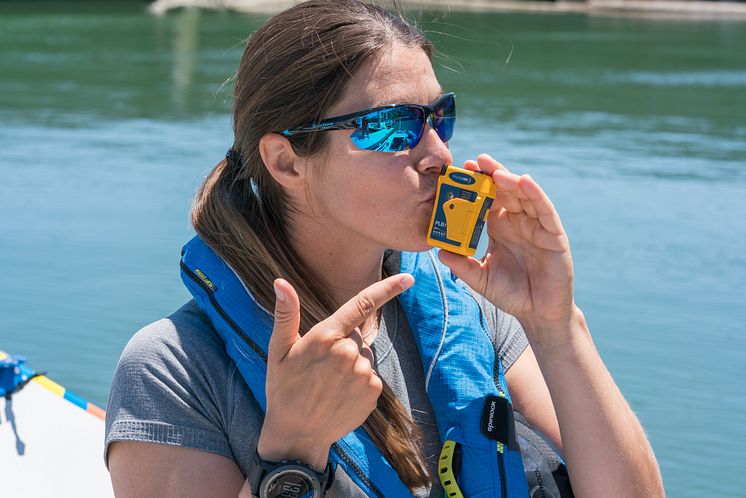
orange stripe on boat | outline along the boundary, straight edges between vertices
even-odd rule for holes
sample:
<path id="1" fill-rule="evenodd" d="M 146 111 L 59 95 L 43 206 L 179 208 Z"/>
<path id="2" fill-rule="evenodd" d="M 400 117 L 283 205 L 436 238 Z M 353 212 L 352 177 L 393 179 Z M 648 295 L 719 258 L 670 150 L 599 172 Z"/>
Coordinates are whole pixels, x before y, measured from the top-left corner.
<path id="1" fill-rule="evenodd" d="M 97 406 L 89 402 L 86 411 L 87 411 L 98 418 L 104 421 L 106 412 L 104 410 Z"/>

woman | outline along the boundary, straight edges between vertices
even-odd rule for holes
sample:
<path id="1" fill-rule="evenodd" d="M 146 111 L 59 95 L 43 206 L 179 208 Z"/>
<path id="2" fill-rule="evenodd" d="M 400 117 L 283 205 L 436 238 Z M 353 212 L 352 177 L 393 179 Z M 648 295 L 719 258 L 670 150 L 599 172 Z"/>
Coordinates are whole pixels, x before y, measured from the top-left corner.
<path id="1" fill-rule="evenodd" d="M 444 496 L 436 464 L 445 435 L 440 414 L 445 404 L 433 397 L 431 379 L 439 376 L 435 359 L 426 372 L 422 338 L 430 335 L 409 307 L 435 280 L 400 272 L 410 254 L 429 254 L 426 236 L 440 167 L 453 161 L 447 145 L 453 130 L 453 97 L 439 86 L 430 61 L 432 48 L 422 34 L 397 16 L 358 1 L 311 0 L 273 17 L 249 39 L 236 77 L 233 148 L 208 177 L 197 196 L 193 218 L 201 249 L 243 281 L 228 288 L 231 272 L 221 277 L 181 261 L 196 300 L 134 335 L 124 352 L 116 373 L 107 414 L 107 464 L 118 496 L 237 496 L 302 496 L 304 491 L 289 481 L 272 481 L 280 490 L 259 489 L 290 465 L 328 496 L 399 495 L 382 489 L 402 489 L 417 496 Z M 499 191 L 488 219 L 489 248 L 482 262 L 440 250 L 434 263 L 441 288 L 477 298 L 462 337 L 484 324 L 489 333 L 489 366 L 470 358 L 463 365 L 503 372 L 515 410 L 563 456 L 576 496 L 656 496 L 664 494 L 655 458 L 642 429 L 597 354 L 581 311 L 573 302 L 573 270 L 568 240 L 551 201 L 531 177 L 514 175 L 487 154 L 464 163 L 464 168 L 490 174 Z M 256 305 L 256 313 L 274 315 L 261 361 L 241 358 L 250 353 L 232 333 L 243 309 Z M 477 434 L 508 455 L 509 436 L 491 434 L 494 413 L 488 413 L 488 428 Z M 362 111 L 392 104 L 409 117 L 406 126 L 385 121 L 391 114 Z M 500 488 L 482 493 L 501 497 L 522 479 L 506 473 L 500 461 Z M 228 315 L 215 296 L 226 287 L 231 297 L 251 297 Z M 454 474 L 463 491 L 480 487 L 463 467 Z M 505 403 L 505 434 L 513 430 L 510 403 Z M 262 326 L 258 317 L 242 333 L 251 335 Z M 358 433 L 347 454 L 343 441 Z M 356 443 L 366 454 L 349 457 Z M 498 398 L 508 399 L 490 376 Z M 185 259 L 194 253 L 194 246 L 186 246 Z M 459 375 L 446 372 L 438 383 Z M 458 348 L 462 336 L 449 334 Z M 465 462 L 471 447 L 464 442 Z M 454 278 L 442 280 L 449 268 Z"/>

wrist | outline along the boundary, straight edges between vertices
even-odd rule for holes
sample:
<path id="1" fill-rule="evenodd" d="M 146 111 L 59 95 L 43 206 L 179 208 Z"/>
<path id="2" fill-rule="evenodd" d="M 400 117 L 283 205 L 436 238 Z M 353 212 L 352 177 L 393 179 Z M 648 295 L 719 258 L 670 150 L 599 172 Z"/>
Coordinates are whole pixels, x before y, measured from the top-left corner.
<path id="1" fill-rule="evenodd" d="M 519 319 L 534 352 L 538 354 L 551 354 L 555 351 L 565 348 L 579 341 L 583 342 L 591 336 L 583 313 L 573 302 L 571 310 L 561 319 L 549 321 L 533 317 Z"/>
<path id="2" fill-rule="evenodd" d="M 263 460 L 274 462 L 297 459 L 310 466 L 319 472 L 323 472 L 327 465 L 331 443 L 326 443 L 317 438 L 286 433 L 280 434 L 264 426 L 262 430 L 256 451 Z"/>

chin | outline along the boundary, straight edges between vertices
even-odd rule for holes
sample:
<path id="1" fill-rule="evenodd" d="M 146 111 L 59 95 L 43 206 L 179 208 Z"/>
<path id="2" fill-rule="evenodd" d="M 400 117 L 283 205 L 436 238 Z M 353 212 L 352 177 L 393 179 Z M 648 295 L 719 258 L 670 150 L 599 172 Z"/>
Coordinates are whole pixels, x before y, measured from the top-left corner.
<path id="1" fill-rule="evenodd" d="M 432 247 L 427 241 L 427 237 L 430 221 L 430 212 L 427 216 L 417 217 L 411 217 L 406 225 L 401 225 L 397 228 L 395 238 L 388 247 L 397 251 L 416 252 L 422 252 L 430 250 Z"/>
<path id="2" fill-rule="evenodd" d="M 391 248 L 399 251 L 414 252 L 422 252 L 430 250 L 433 247 L 427 243 L 426 237 L 423 232 L 420 236 L 413 240 L 402 240 L 399 244 Z"/>

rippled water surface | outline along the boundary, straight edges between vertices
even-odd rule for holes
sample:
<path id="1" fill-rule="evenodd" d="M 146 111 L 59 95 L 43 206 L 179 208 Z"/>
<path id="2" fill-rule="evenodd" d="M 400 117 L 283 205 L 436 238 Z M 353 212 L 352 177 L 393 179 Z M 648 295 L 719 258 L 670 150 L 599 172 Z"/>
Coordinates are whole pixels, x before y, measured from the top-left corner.
<path id="1" fill-rule="evenodd" d="M 746 22 L 651 20 L 561 15 L 422 13 L 419 22 L 441 51 L 435 66 L 443 87 L 458 93 L 459 119 L 452 147 L 457 162 L 487 151 L 517 172 L 530 172 L 553 197 L 571 239 L 576 270 L 576 300 L 586 314 L 599 349 L 653 442 L 670 496 L 739 496 L 746 487 L 742 464 L 746 434 L 746 326 Z M 0 349 L 27 355 L 31 364 L 82 396 L 104 406 L 117 357 L 133 331 L 173 310 L 188 298 L 178 278 L 178 250 L 189 237 L 188 212 L 193 191 L 231 143 L 229 82 L 241 53 L 241 41 L 263 21 L 260 17 L 184 10 L 159 18 L 146 14 L 144 4 L 116 3 L 110 6 L 2 2 L 0 6 L 0 252 L 4 290 L 0 303 Z"/>

